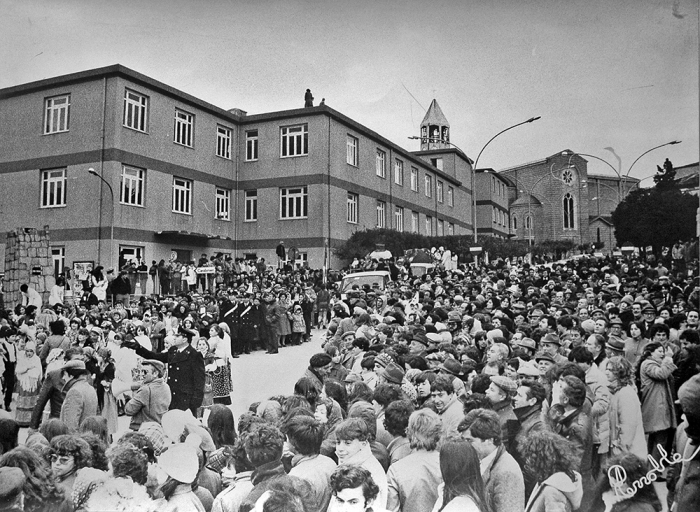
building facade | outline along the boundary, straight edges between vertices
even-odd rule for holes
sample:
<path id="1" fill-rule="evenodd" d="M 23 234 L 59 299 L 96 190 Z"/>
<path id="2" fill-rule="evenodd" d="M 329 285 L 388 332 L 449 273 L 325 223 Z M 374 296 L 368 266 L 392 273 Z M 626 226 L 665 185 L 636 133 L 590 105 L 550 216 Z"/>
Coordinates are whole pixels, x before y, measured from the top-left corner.
<path id="1" fill-rule="evenodd" d="M 490 168 L 475 170 L 475 189 L 477 216 L 477 234 L 502 238 L 509 238 L 511 233 L 511 225 L 508 189 L 510 182 Z"/>
<path id="2" fill-rule="evenodd" d="M 338 265 L 332 250 L 359 229 L 385 227 L 431 235 L 472 233 L 471 161 L 453 148 L 442 152 L 445 164 L 438 168 L 421 152 L 411 153 L 330 107 L 322 106 L 252 115 L 238 109 L 224 110 L 120 65 L 116 65 L 12 87 L 0 90 L 0 127 L 3 143 L 0 149 L 1 203 L 0 254 L 4 251 L 5 233 L 18 227 L 50 226 L 52 253 L 57 269 L 83 260 L 111 268 L 137 257 L 147 262 L 174 259 L 185 262 L 218 253 L 276 261 L 275 248 L 280 241 L 296 249 L 298 264 L 306 262 L 313 268 Z"/>

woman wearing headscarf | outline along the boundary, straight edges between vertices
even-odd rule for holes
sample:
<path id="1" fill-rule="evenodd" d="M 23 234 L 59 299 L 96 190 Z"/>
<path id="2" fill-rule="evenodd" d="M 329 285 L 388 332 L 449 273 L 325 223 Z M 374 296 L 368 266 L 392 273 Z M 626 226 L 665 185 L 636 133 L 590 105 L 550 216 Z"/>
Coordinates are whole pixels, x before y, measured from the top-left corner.
<path id="1" fill-rule="evenodd" d="M 18 353 L 17 364 L 15 371 L 18 384 L 19 395 L 17 401 L 17 407 L 15 419 L 21 427 L 29 427 L 33 409 L 36 403 L 40 388 L 42 376 L 42 367 L 40 358 L 36 353 L 36 344 L 31 341 L 26 343 L 24 351 Z"/>

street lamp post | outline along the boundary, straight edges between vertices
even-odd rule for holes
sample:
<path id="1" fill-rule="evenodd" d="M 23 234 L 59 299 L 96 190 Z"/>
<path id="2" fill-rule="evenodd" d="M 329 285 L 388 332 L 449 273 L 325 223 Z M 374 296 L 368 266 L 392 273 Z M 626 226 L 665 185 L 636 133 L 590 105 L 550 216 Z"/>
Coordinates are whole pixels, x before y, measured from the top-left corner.
<path id="1" fill-rule="evenodd" d="M 541 118 L 541 116 L 537 116 L 528 119 L 528 120 L 510 126 L 502 130 L 489 139 L 487 143 L 480 150 L 474 162 L 471 175 L 472 203 L 473 238 L 475 243 L 477 242 L 477 209 L 475 183 L 475 174 L 480 156 L 489 144 L 500 135 L 512 129 L 525 124 L 531 123 Z M 454 144 L 443 139 L 439 139 L 431 138 L 431 140 L 451 145 L 466 155 L 466 153 Z M 423 139 L 423 137 L 417 137 L 413 136 L 408 139 Z"/>
<path id="2" fill-rule="evenodd" d="M 628 188 L 623 194 L 619 187 L 624 187 L 626 184 L 632 169 L 637 162 L 644 156 L 654 150 L 670 145 L 675 145 L 681 143 L 682 141 L 675 140 L 654 147 L 647 150 L 640 154 L 632 163 L 623 177 L 622 174 L 622 169 L 617 169 L 610 163 L 606 160 L 600 157 L 594 155 L 578 152 L 571 155 L 570 160 L 575 155 L 593 158 L 602 162 L 612 169 L 619 178 L 617 196 L 618 194 L 618 203 L 620 202 L 628 195 L 632 188 Z"/>
<path id="3" fill-rule="evenodd" d="M 114 237 L 114 193 L 111 184 L 107 181 L 98 173 L 93 168 L 89 168 L 88 173 L 95 176 L 101 180 L 108 188 L 110 192 L 111 202 L 112 209 L 110 219 L 110 264 L 111 268 L 114 268 L 114 253 L 113 249 Z M 101 231 L 101 222 L 99 228 L 100 233 Z M 98 237 L 101 239 L 101 236 Z"/>

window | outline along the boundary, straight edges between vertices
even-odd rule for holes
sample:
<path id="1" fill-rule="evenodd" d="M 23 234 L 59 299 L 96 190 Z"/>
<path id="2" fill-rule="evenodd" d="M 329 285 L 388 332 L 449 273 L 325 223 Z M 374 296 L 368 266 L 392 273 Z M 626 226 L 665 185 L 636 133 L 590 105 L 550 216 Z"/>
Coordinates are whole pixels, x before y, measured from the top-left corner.
<path id="1" fill-rule="evenodd" d="M 432 236 L 432 230 L 433 220 L 431 216 L 426 216 L 425 227 L 426 228 L 425 233 L 426 236 Z"/>
<path id="2" fill-rule="evenodd" d="M 52 260 L 54 271 L 54 278 L 58 278 L 58 276 L 64 272 L 65 264 L 65 247 L 60 247 L 52 246 L 51 251 Z"/>
<path id="3" fill-rule="evenodd" d="M 50 134 L 54 133 L 65 132 L 69 130 L 70 94 L 58 96 L 45 99 L 45 113 L 44 134 Z"/>
<path id="4" fill-rule="evenodd" d="M 257 190 L 249 190 L 244 192 L 245 202 L 245 222 L 250 222 L 257 221 L 258 217 L 258 201 Z"/>
<path id="5" fill-rule="evenodd" d="M 571 193 L 567 193 L 563 199 L 563 217 L 564 229 L 575 229 L 575 216 L 574 199 Z"/>
<path id="6" fill-rule="evenodd" d="M 425 196 L 428 197 L 432 197 L 432 178 L 429 174 L 425 174 Z"/>
<path id="7" fill-rule="evenodd" d="M 497 222 L 496 215 L 496 211 L 494 207 L 492 207 L 492 222 L 495 223 Z"/>
<path id="8" fill-rule="evenodd" d="M 119 268 L 123 268 L 126 264 L 133 261 L 136 262 L 144 261 L 144 247 L 123 245 L 119 244 L 119 255 L 118 262 Z M 139 286 L 137 278 L 136 283 L 132 282 L 134 287 Z M 141 293 L 144 294 L 146 290 L 142 290 Z"/>
<path id="9" fill-rule="evenodd" d="M 517 218 L 514 216 L 513 216 L 511 221 L 511 225 L 513 230 L 517 230 Z"/>
<path id="10" fill-rule="evenodd" d="M 404 166 L 402 161 L 397 159 L 395 162 L 394 173 L 394 180 L 397 185 L 403 186 L 404 178 L 403 174 L 404 172 Z"/>
<path id="11" fill-rule="evenodd" d="M 125 165 L 123 165 L 121 175 L 120 198 L 120 203 L 133 206 L 144 206 L 144 178 L 145 170 Z"/>
<path id="12" fill-rule="evenodd" d="M 438 202 L 443 203 L 444 201 L 444 185 L 442 181 L 438 180 L 437 181 L 437 198 Z"/>
<path id="13" fill-rule="evenodd" d="M 348 135 L 346 144 L 347 146 L 347 153 L 346 157 L 347 159 L 347 163 L 353 166 L 357 167 L 359 164 L 359 156 L 358 152 L 359 146 L 359 141 L 355 136 Z"/>
<path id="14" fill-rule="evenodd" d="M 179 178 L 173 178 L 173 205 L 172 209 L 173 213 L 191 214 L 192 192 L 192 181 Z"/>
<path id="15" fill-rule="evenodd" d="M 382 178 L 386 178 L 386 153 L 383 151 L 378 149 L 376 155 L 376 175 Z"/>
<path id="16" fill-rule="evenodd" d="M 246 132 L 246 154 L 245 161 L 254 161 L 258 159 L 258 130 L 250 130 Z"/>
<path id="17" fill-rule="evenodd" d="M 291 157 L 307 155 L 308 153 L 308 125 L 299 125 L 301 126 L 283 127 L 281 129 L 281 157 Z"/>
<path id="18" fill-rule="evenodd" d="M 347 192 L 347 223 L 358 224 L 358 210 L 359 198 L 358 194 Z"/>
<path id="19" fill-rule="evenodd" d="M 230 220 L 230 190 L 217 188 L 215 193 L 216 201 L 216 219 L 221 220 Z"/>
<path id="20" fill-rule="evenodd" d="M 394 214 L 395 220 L 395 229 L 398 231 L 404 231 L 404 208 L 396 206 Z"/>
<path id="21" fill-rule="evenodd" d="M 308 265 L 308 253 L 304 252 L 298 252 L 297 251 L 296 256 L 294 263 L 296 268 L 300 268 L 309 266 Z"/>
<path id="22" fill-rule="evenodd" d="M 45 208 L 66 206 L 66 168 L 60 169 L 46 170 L 41 172 L 41 207 Z"/>
<path id="23" fill-rule="evenodd" d="M 417 192 L 419 191 L 418 178 L 418 169 L 414 168 L 411 168 L 411 190 Z"/>
<path id="24" fill-rule="evenodd" d="M 232 130 L 224 126 L 218 125 L 217 128 L 217 144 L 216 155 L 223 158 L 227 159 L 231 159 L 231 152 Z"/>
<path id="25" fill-rule="evenodd" d="M 124 110 L 123 125 L 126 127 L 143 132 L 147 132 L 147 115 L 148 97 L 125 88 L 124 105 Z"/>
<path id="26" fill-rule="evenodd" d="M 447 193 L 447 200 L 448 204 L 450 207 L 454 207 L 454 189 L 452 186 L 448 186 Z"/>
<path id="27" fill-rule="evenodd" d="M 495 194 L 497 193 L 496 186 L 496 178 L 492 176 L 492 193 Z"/>
<path id="28" fill-rule="evenodd" d="M 189 147 L 193 147 L 194 115 L 180 110 L 176 109 L 174 123 L 174 142 Z"/>
<path id="29" fill-rule="evenodd" d="M 415 233 L 419 233 L 419 214 L 416 212 L 412 212 L 411 215 L 411 231 Z"/>
<path id="30" fill-rule="evenodd" d="M 430 161 L 433 166 L 440 170 L 443 170 L 443 159 L 441 158 L 431 158 Z"/>
<path id="31" fill-rule="evenodd" d="M 386 228 L 386 202 L 377 200 L 377 228 Z"/>
<path id="32" fill-rule="evenodd" d="M 441 237 L 444 236 L 444 221 L 440 219 L 438 219 L 437 224 L 437 236 Z"/>
<path id="33" fill-rule="evenodd" d="M 280 219 L 298 219 L 307 218 L 308 214 L 308 187 L 302 187 L 284 188 L 280 189 Z"/>
<path id="34" fill-rule="evenodd" d="M 531 216 L 526 216 L 525 221 L 525 227 L 528 231 L 534 228 L 534 223 Z"/>
<path id="35" fill-rule="evenodd" d="M 455 234 L 454 231 L 454 224 L 452 223 L 448 223 L 448 229 L 447 234 L 448 236 L 452 236 Z"/>

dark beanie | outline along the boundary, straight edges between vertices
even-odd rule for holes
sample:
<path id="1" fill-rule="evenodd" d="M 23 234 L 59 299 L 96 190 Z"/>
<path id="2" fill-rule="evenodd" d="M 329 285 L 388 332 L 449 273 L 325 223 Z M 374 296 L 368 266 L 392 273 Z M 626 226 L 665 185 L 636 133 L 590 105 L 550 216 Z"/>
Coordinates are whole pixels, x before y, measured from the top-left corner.
<path id="1" fill-rule="evenodd" d="M 325 353 L 318 353 L 313 355 L 310 359 L 310 367 L 317 368 L 325 366 L 332 362 L 331 356 Z"/>

